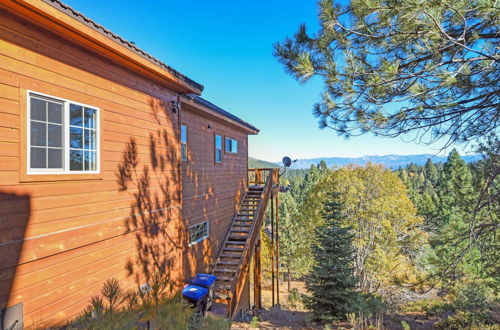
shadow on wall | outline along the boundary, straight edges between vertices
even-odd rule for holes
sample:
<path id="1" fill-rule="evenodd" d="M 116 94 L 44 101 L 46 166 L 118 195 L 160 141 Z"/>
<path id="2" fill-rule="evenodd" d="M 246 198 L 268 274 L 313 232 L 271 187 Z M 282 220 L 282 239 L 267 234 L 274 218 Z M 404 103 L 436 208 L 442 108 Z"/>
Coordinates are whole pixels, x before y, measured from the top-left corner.
<path id="1" fill-rule="evenodd" d="M 182 191 L 183 199 L 183 220 L 189 227 L 209 220 L 209 238 L 191 246 L 187 246 L 184 255 L 184 271 L 187 278 L 197 273 L 202 273 L 210 271 L 222 245 L 223 241 L 247 184 L 247 163 L 246 153 L 241 152 L 236 155 L 225 153 L 221 164 L 214 164 L 214 134 L 233 135 L 226 126 L 227 124 L 209 120 L 200 120 L 202 115 L 196 115 L 197 110 L 186 105 L 188 132 L 187 162 L 182 163 L 182 174 L 183 186 Z M 246 141 L 241 141 L 242 150 L 246 150 Z"/>
<path id="2" fill-rule="evenodd" d="M 13 287 L 13 283 L 22 250 L 27 224 L 30 217 L 30 195 L 21 195 L 4 192 L 0 192 L 0 310 L 4 310 L 8 305 L 11 298 L 11 291 Z M 8 322 L 16 322 L 12 320 Z M 0 322 L 0 329 L 2 327 Z M 9 324 L 4 325 L 9 326 Z"/>
<path id="3" fill-rule="evenodd" d="M 178 139 L 174 129 L 176 125 L 172 120 L 167 106 L 163 103 L 152 100 L 150 105 L 158 125 L 157 131 L 149 131 L 148 137 L 130 137 L 122 154 L 122 159 L 117 169 L 117 182 L 121 191 L 125 191 L 133 196 L 129 216 L 124 220 L 125 234 L 132 233 L 135 237 L 136 255 L 130 257 L 126 266 L 129 276 L 134 276 L 138 285 L 149 281 L 156 272 L 168 275 L 171 285 L 178 284 L 182 249 L 182 244 L 185 240 L 185 231 L 181 219 L 181 192 L 180 183 L 181 177 L 178 162 Z"/>

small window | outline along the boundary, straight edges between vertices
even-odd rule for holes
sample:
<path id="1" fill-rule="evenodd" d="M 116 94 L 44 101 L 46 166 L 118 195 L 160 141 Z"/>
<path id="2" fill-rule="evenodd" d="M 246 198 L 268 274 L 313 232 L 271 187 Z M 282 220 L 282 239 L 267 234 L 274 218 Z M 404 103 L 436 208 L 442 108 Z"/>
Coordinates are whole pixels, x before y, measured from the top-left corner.
<path id="1" fill-rule="evenodd" d="M 234 139 L 225 137 L 225 149 L 226 153 L 238 153 L 238 141 Z"/>
<path id="2" fill-rule="evenodd" d="M 182 159 L 183 161 L 187 161 L 187 126 L 185 125 L 181 125 L 181 153 Z"/>
<path id="3" fill-rule="evenodd" d="M 28 108 L 28 164 L 29 172 L 35 174 L 58 173 L 98 173 L 98 109 L 70 101 L 29 93 Z"/>
<path id="4" fill-rule="evenodd" d="M 203 240 L 208 237 L 209 231 L 209 227 L 208 222 L 204 222 L 199 224 L 192 226 L 188 228 L 189 234 L 189 245 L 193 245 Z"/>
<path id="5" fill-rule="evenodd" d="M 221 163 L 222 161 L 222 136 L 220 135 L 215 135 L 215 162 L 217 163 Z"/>

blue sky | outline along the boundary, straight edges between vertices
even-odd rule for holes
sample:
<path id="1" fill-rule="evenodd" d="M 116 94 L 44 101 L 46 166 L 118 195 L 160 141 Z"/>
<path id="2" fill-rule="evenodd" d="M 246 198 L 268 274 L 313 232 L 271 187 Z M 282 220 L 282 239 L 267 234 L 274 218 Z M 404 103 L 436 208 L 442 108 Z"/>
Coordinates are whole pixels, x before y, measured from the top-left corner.
<path id="1" fill-rule="evenodd" d="M 69 5 L 146 51 L 205 86 L 203 97 L 258 127 L 261 131 L 259 135 L 249 137 L 249 155 L 256 158 L 276 161 L 287 155 L 293 158 L 308 158 L 333 156 L 344 157 L 354 157 L 368 155 L 437 153 L 442 145 L 422 146 L 409 141 L 410 137 L 390 139 L 367 135 L 346 140 L 337 136 L 331 129 L 319 130 L 311 111 L 312 105 L 319 100 L 321 81 L 311 81 L 303 86 L 284 72 L 282 67 L 272 55 L 274 42 L 282 40 L 296 31 L 299 24 L 304 22 L 314 28 L 316 24 L 316 2 L 299 0 L 245 1 L 214 0 L 154 1 L 111 0 L 101 1 L 75 0 L 63 0 Z"/>

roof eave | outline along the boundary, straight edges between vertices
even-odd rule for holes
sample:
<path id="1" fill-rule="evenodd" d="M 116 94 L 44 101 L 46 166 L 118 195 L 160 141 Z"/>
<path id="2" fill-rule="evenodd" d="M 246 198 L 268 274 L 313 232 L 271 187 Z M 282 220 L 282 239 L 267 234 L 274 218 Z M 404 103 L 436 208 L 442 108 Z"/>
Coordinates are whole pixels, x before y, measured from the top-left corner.
<path id="1" fill-rule="evenodd" d="M 172 69 L 168 70 L 138 54 L 125 46 L 105 36 L 89 26 L 70 16 L 54 6 L 39 0 L 0 0 L 0 4 L 4 5 L 8 8 L 64 36 L 69 37 L 72 41 L 90 48 L 98 53 L 115 61 L 141 74 L 166 85 L 173 90 L 181 94 L 193 93 L 200 95 L 204 86 L 193 81 Z"/>
<path id="2" fill-rule="evenodd" d="M 223 121 L 231 124 L 245 131 L 249 135 L 256 135 L 261 131 L 253 126 L 249 124 L 244 124 L 227 117 L 204 105 L 199 103 L 188 95 L 186 95 L 181 98 L 182 102 L 189 105 L 194 108 L 202 111 L 210 116 L 217 118 Z"/>

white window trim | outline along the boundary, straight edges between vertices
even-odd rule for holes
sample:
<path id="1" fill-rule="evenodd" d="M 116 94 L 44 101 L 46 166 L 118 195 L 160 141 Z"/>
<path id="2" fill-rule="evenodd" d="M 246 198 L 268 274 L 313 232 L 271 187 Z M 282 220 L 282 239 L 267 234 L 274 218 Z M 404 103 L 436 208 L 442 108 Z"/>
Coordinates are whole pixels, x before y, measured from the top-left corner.
<path id="1" fill-rule="evenodd" d="M 207 225 L 207 232 L 206 236 L 204 236 L 193 242 L 189 242 L 188 246 L 193 246 L 201 242 L 209 237 L 210 233 L 210 226 L 209 221 L 205 221 L 189 226 L 188 229 L 188 236 L 190 236 L 189 233 L 189 229 L 200 225 L 206 223 Z M 190 237 L 189 238 L 190 240 Z"/>
<path id="2" fill-rule="evenodd" d="M 69 175 L 78 174 L 100 174 L 100 157 L 101 153 L 100 142 L 101 120 L 100 122 L 101 109 L 95 106 L 90 105 L 35 91 L 27 90 L 26 100 L 27 108 L 26 124 L 27 126 L 26 154 L 27 166 L 26 165 L 28 175 L 36 175 L 59 174 Z M 63 102 L 63 169 L 31 169 L 31 161 L 30 157 L 31 143 L 31 106 L 30 95 L 48 98 Z M 96 145 L 97 143 L 96 154 L 96 171 L 70 171 L 69 168 L 69 117 L 69 108 L 70 104 L 91 108 L 96 110 L 97 114 Z"/>

